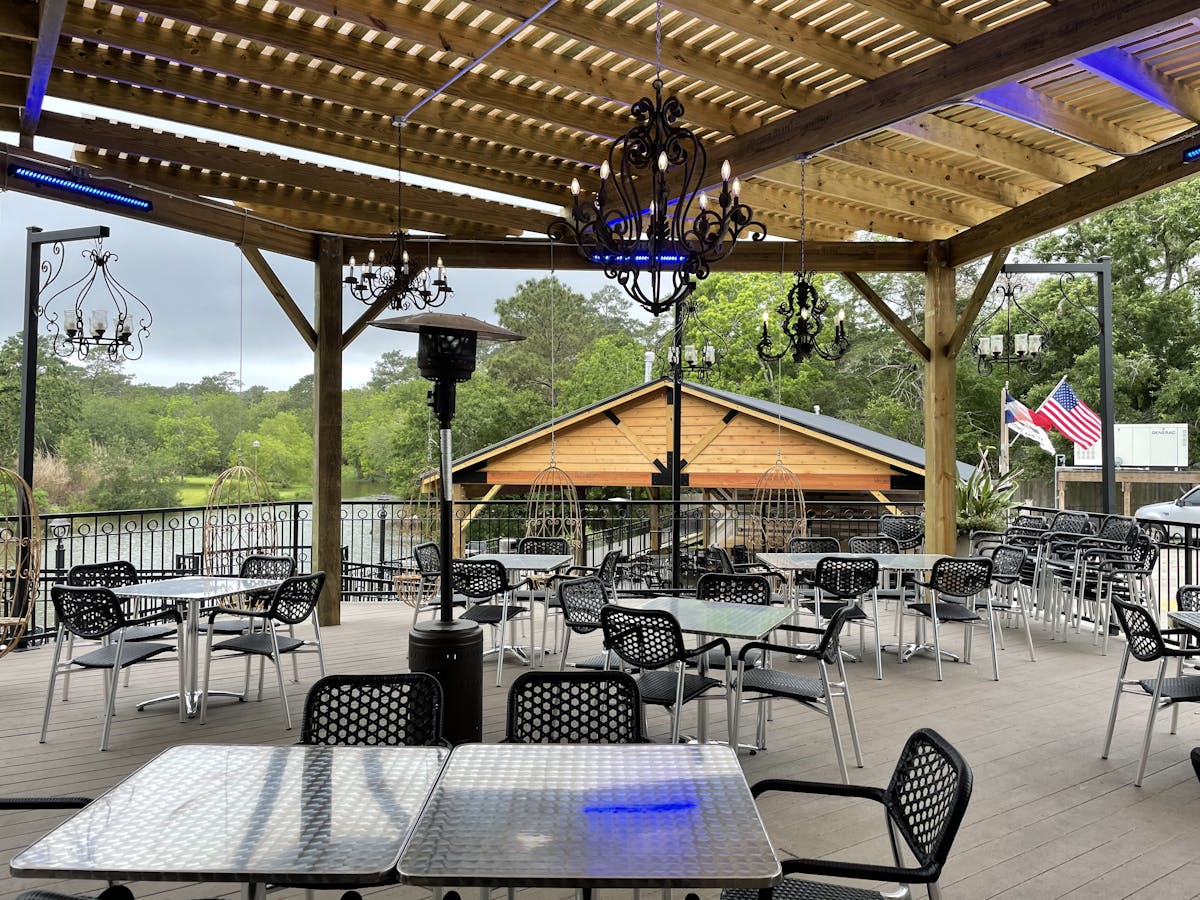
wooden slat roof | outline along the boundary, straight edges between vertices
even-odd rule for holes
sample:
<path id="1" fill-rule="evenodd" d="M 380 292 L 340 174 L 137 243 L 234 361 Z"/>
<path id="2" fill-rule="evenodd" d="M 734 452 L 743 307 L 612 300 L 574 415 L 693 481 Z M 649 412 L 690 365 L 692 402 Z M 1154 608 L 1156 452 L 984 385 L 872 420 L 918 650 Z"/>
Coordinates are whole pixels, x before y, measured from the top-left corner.
<path id="1" fill-rule="evenodd" d="M 455 189 L 405 188 L 404 226 L 447 238 L 432 247 L 460 265 L 545 266 L 544 227 L 567 199 L 572 176 L 591 187 L 606 143 L 629 128 L 628 105 L 649 92 L 655 72 L 654 0 L 137 0 L 119 5 L 95 0 L 12 0 L 0 5 L 0 128 L 21 131 L 24 150 L 10 149 L 9 158 L 36 158 L 41 137 L 75 143 L 74 161 L 104 176 L 175 198 L 155 207 L 161 221 L 229 237 L 239 215 L 248 243 L 311 257 L 305 229 L 343 233 L 350 254 L 396 226 L 395 182 L 354 171 L 360 164 L 396 169 L 398 116 L 405 116 L 404 172 L 448 181 Z M 773 0 L 664 0 L 662 54 L 665 81 L 708 146 L 711 174 L 725 155 L 744 180 L 744 195 L 774 237 L 800 237 L 800 158 L 810 158 L 806 178 L 810 264 L 846 270 L 852 250 L 825 257 L 823 243 L 885 238 L 909 242 L 948 241 L 948 261 L 962 263 L 1190 174 L 1181 153 L 1200 117 L 1200 6 L 1172 0 Z M 915 267 L 921 252 L 862 250 L 862 269 Z M 762 246 L 729 260 L 742 268 L 779 268 L 782 249 Z M 42 108 L 45 97 L 93 104 L 98 120 Z M 157 119 L 158 129 L 133 127 L 123 120 L 126 111 Z M 172 212 L 191 198 L 206 198 L 208 214 Z M 219 141 L 183 135 L 181 125 L 216 130 Z M 312 152 L 333 160 L 327 165 L 299 161 Z"/>

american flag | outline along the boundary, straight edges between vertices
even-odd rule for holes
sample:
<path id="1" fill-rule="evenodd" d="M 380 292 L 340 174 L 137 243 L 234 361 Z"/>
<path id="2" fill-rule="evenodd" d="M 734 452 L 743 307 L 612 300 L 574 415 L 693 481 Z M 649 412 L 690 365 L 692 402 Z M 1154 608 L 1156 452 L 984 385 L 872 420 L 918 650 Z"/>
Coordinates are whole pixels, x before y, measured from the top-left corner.
<path id="1" fill-rule="evenodd" d="M 1042 413 L 1052 422 L 1053 426 L 1082 449 L 1088 449 L 1101 438 L 1102 422 L 1098 415 L 1079 399 L 1065 377 L 1038 408 L 1037 412 Z"/>

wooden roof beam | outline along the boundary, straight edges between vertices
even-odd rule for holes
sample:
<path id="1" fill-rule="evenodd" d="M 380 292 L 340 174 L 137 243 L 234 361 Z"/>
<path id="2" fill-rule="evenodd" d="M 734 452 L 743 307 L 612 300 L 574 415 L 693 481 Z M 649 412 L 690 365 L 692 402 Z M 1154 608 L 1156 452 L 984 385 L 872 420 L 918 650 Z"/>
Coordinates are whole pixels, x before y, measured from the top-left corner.
<path id="1" fill-rule="evenodd" d="M 28 89 L 21 118 L 20 135 L 23 144 L 30 144 L 37 130 L 47 87 L 53 65 L 64 15 L 68 0 L 40 0 L 41 11 L 37 41 L 29 76 Z"/>
<path id="2" fill-rule="evenodd" d="M 1138 152 L 1153 144 L 1152 140 L 1123 127 L 1072 108 L 1068 105 L 1042 92 L 1017 83 L 996 86 L 976 93 L 973 101 L 986 108 L 1114 155 L 1124 155 Z"/>
<path id="3" fill-rule="evenodd" d="M 900 25 L 949 45 L 960 43 L 986 31 L 986 27 L 931 0 L 848 0 L 851 4 L 867 13 L 881 16 Z"/>
<path id="4" fill-rule="evenodd" d="M 1193 132 L 1167 142 L 1140 155 L 1117 161 L 1071 184 L 1057 189 L 1023 206 L 963 232 L 948 241 L 950 265 L 957 267 L 1001 248 L 1012 246 L 1167 185 L 1191 177 L 1199 172 L 1195 164 L 1184 163 L 1182 152 L 1200 140 L 1200 136 Z"/>
<path id="5" fill-rule="evenodd" d="M 1200 122 L 1200 92 L 1169 76 L 1125 50 L 1115 47 L 1111 47 L 1079 57 L 1077 64 L 1114 84 L 1152 103 L 1194 122 Z"/>
<path id="6" fill-rule="evenodd" d="M 893 330 L 926 362 L 931 358 L 930 348 L 866 281 L 856 272 L 847 271 L 841 274 Z"/>
<path id="7" fill-rule="evenodd" d="M 737 171 L 749 174 L 819 151 L 847 139 L 880 130 L 895 122 L 1016 78 L 1054 62 L 1107 46 L 1150 28 L 1160 29 L 1174 21 L 1184 21 L 1194 14 L 1194 5 L 1184 0 L 1161 0 L 1152 4 L 1130 4 L 1125 0 L 1063 0 L 1056 4 L 1023 17 L 788 116 L 729 142 L 727 152 Z"/>

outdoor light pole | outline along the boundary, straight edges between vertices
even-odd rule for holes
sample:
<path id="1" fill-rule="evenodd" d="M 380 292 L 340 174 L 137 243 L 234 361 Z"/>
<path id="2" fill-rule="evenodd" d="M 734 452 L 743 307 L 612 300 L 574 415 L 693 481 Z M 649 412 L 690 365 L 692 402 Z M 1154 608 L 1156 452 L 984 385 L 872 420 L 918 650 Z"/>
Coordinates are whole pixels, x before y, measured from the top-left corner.
<path id="1" fill-rule="evenodd" d="M 441 494 L 439 507 L 440 587 L 439 615 L 435 620 L 415 623 L 409 635 L 409 669 L 429 673 L 441 683 L 443 697 L 443 735 L 452 744 L 482 741 L 482 628 L 474 621 L 454 618 L 452 571 L 453 544 L 452 423 L 455 412 L 457 383 L 468 381 L 475 368 L 478 339 L 505 341 L 524 340 L 524 335 L 467 316 L 425 312 L 370 323 L 380 328 L 418 333 L 418 368 L 422 376 L 433 382 L 428 402 L 440 427 L 440 472 Z"/>

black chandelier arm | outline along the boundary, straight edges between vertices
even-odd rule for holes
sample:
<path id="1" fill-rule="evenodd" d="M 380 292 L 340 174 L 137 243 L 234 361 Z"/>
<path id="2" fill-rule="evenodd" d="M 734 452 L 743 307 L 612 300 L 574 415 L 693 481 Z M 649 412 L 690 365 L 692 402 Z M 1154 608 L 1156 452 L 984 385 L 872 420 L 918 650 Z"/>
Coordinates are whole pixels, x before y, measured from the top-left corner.
<path id="1" fill-rule="evenodd" d="M 785 344 L 776 352 L 768 327 L 768 317 L 764 316 L 761 336 L 756 349 L 762 361 L 776 361 L 789 354 L 798 365 L 814 354 L 829 361 L 840 359 L 850 347 L 843 318 L 840 313 L 835 326 L 833 339 L 824 345 L 817 340 L 824 326 L 824 317 L 828 310 L 828 301 L 821 297 L 805 273 L 795 272 L 794 281 L 785 299 L 777 305 L 775 311 L 780 319 L 779 328 L 786 340 Z"/>

